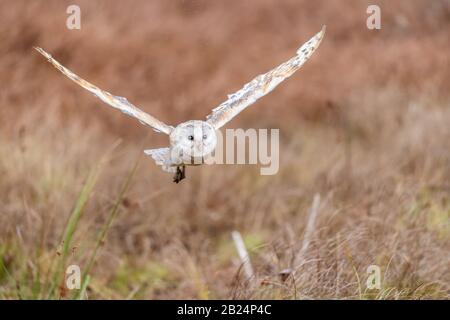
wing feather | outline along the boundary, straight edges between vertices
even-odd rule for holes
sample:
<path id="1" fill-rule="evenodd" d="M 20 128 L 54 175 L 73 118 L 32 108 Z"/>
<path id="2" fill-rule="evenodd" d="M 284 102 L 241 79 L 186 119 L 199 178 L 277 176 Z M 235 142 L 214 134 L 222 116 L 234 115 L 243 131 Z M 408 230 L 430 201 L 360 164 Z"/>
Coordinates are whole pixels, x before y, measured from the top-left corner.
<path id="1" fill-rule="evenodd" d="M 41 48 L 35 47 L 37 51 L 47 58 L 50 63 L 62 73 L 76 83 L 90 92 L 98 98 L 107 104 L 138 120 L 143 124 L 151 127 L 156 131 L 168 134 L 173 130 L 173 127 L 166 124 L 139 109 L 129 102 L 125 97 L 115 96 L 101 89 L 81 78 L 54 59 L 51 55 Z"/>
<path id="2" fill-rule="evenodd" d="M 207 122 L 211 124 L 215 129 L 218 129 L 228 122 L 243 110 L 254 103 L 260 98 L 271 92 L 274 88 L 284 80 L 292 75 L 296 71 L 301 68 L 304 63 L 308 60 L 321 43 L 325 33 L 326 28 L 324 25 L 323 29 L 297 50 L 297 55 L 267 73 L 259 75 L 237 92 L 228 96 L 228 100 L 224 102 L 213 110 L 211 114 L 207 116 Z"/>

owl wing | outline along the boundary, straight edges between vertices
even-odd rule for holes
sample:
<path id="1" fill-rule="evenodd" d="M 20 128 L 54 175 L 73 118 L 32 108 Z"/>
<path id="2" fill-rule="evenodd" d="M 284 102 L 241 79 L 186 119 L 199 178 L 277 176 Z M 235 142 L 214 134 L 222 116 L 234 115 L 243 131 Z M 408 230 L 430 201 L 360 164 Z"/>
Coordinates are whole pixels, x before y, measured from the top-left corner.
<path id="1" fill-rule="evenodd" d="M 65 75 L 79 85 L 87 90 L 107 104 L 138 120 L 143 124 L 152 127 L 155 131 L 169 134 L 174 128 L 162 122 L 141 110 L 129 102 L 123 97 L 115 96 L 97 87 L 81 78 L 62 65 L 57 61 L 48 53 L 41 48 L 35 47 L 37 51 L 47 58 L 50 63 Z"/>
<path id="2" fill-rule="evenodd" d="M 271 92 L 274 88 L 284 80 L 289 77 L 303 65 L 311 56 L 321 43 L 325 33 L 326 28 L 324 25 L 323 29 L 297 50 L 297 55 L 267 73 L 259 75 L 237 92 L 228 96 L 228 100 L 224 102 L 213 110 L 211 114 L 207 116 L 207 122 L 217 129 L 221 127 L 246 108 L 254 103 L 260 98 Z"/>

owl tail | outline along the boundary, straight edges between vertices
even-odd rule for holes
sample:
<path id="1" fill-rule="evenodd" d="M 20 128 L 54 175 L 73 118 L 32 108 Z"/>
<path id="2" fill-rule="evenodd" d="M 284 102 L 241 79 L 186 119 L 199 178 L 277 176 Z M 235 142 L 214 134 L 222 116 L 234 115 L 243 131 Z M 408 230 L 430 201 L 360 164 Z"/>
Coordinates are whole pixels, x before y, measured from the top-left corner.
<path id="1" fill-rule="evenodd" d="M 156 149 L 150 149 L 144 150 L 145 154 L 150 156 L 155 160 L 156 164 L 161 166 L 163 171 L 174 173 L 176 172 L 176 167 L 170 165 L 170 148 L 160 148 Z"/>

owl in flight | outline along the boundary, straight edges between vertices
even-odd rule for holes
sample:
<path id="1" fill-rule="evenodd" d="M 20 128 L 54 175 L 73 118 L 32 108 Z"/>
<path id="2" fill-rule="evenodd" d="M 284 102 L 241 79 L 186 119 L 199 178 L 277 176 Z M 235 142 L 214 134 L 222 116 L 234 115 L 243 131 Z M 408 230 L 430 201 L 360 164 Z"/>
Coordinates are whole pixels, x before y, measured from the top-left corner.
<path id="1" fill-rule="evenodd" d="M 34 48 L 59 70 L 65 75 L 100 99 L 107 104 L 138 120 L 143 124 L 151 127 L 156 131 L 169 135 L 170 146 L 165 148 L 151 149 L 143 151 L 155 160 L 156 164 L 162 166 L 163 170 L 175 174 L 173 181 L 177 183 L 185 178 L 185 166 L 205 163 L 205 159 L 214 152 L 217 140 L 215 131 L 219 129 L 246 108 L 271 91 L 284 80 L 289 77 L 296 71 L 309 59 L 320 44 L 325 34 L 325 25 L 321 31 L 298 49 L 295 56 L 270 71 L 255 78 L 234 94 L 229 95 L 227 100 L 214 109 L 205 121 L 201 120 L 191 120 L 180 124 L 175 127 L 168 125 L 139 109 L 129 102 L 123 97 L 115 96 L 103 90 L 84 80 L 63 66 L 49 54 L 40 47 Z"/>

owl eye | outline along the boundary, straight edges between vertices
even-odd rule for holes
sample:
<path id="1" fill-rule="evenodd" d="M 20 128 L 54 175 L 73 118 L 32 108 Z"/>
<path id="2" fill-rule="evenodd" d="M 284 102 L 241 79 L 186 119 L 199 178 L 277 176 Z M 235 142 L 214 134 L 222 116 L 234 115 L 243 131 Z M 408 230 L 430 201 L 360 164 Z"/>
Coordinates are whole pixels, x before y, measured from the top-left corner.
<path id="1" fill-rule="evenodd" d="M 194 141 L 194 136 L 193 135 L 189 135 L 188 138 L 188 139 L 192 141 L 193 139 Z"/>
<path id="2" fill-rule="evenodd" d="M 207 137 L 207 135 L 205 133 L 203 136 L 203 139 L 206 139 Z"/>

